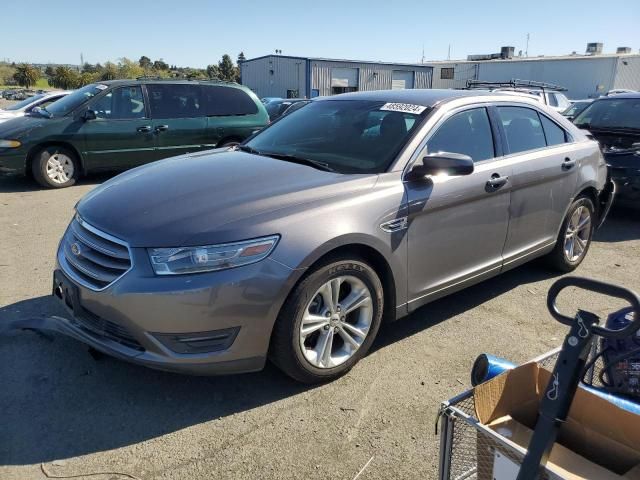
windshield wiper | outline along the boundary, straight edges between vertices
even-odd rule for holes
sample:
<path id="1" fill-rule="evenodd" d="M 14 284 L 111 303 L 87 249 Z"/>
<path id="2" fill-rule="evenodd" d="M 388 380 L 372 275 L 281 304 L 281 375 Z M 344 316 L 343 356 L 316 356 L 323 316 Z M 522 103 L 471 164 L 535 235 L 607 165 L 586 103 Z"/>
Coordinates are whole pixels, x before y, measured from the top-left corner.
<path id="1" fill-rule="evenodd" d="M 274 152 L 259 152 L 258 154 L 260 155 L 282 160 L 309 166 L 325 171 L 330 172 L 334 172 L 336 171 L 327 164 L 327 163 L 319 161 L 293 155 Z"/>
<path id="2" fill-rule="evenodd" d="M 237 145 L 236 148 L 238 150 L 249 153 L 258 155 L 262 155 L 262 153 L 254 148 L 247 145 Z"/>

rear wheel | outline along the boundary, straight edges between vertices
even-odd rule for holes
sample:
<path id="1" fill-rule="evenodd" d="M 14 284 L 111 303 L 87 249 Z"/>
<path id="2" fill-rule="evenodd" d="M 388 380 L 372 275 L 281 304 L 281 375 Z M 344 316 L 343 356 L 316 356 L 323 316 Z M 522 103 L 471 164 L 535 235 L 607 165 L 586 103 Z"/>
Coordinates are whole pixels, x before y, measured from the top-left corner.
<path id="1" fill-rule="evenodd" d="M 75 153 L 66 148 L 57 146 L 50 146 L 39 150 L 33 157 L 32 169 L 34 178 L 40 185 L 51 188 L 61 188 L 70 186 L 74 184 L 79 176 L 79 165 Z"/>
<path id="2" fill-rule="evenodd" d="M 383 287 L 374 270 L 364 262 L 353 259 L 344 259 L 320 266 L 297 286 L 285 304 L 274 327 L 270 352 L 271 360 L 284 372 L 295 379 L 307 383 L 317 383 L 332 380 L 346 373 L 366 354 L 375 338 L 380 325 L 383 311 Z"/>
<path id="3" fill-rule="evenodd" d="M 579 197 L 573 203 L 568 211 L 559 234 L 555 248 L 548 256 L 548 261 L 551 266 L 557 269 L 565 272 L 569 272 L 575 269 L 584 259 L 590 246 L 593 234 L 595 223 L 594 215 L 595 209 L 592 201 L 586 197 Z"/>

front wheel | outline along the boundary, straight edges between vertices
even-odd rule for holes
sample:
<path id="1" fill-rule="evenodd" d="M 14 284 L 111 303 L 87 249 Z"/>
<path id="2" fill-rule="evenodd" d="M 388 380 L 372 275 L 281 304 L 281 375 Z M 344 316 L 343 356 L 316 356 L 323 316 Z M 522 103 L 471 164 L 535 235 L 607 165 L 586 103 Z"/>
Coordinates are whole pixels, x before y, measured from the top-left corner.
<path id="1" fill-rule="evenodd" d="M 284 372 L 295 379 L 307 383 L 317 383 L 335 379 L 346 373 L 366 354 L 375 338 L 381 322 L 383 310 L 383 289 L 381 281 L 372 268 L 361 260 L 345 259 L 320 266 L 297 286 L 286 302 L 274 327 L 270 351 L 271 360 Z"/>
<path id="2" fill-rule="evenodd" d="M 71 151 L 63 147 L 55 146 L 50 146 L 42 149 L 33 156 L 33 160 L 32 169 L 34 178 L 40 185 L 51 188 L 61 188 L 70 186 L 74 184 L 79 176 L 79 166 L 76 155 Z"/>
<path id="3" fill-rule="evenodd" d="M 575 270 L 585 257 L 590 246 L 595 226 L 594 213 L 595 209 L 592 201 L 586 197 L 578 197 L 570 207 L 560 230 L 556 245 L 553 250 L 548 256 L 548 261 L 551 266 L 563 272 L 569 272 Z"/>

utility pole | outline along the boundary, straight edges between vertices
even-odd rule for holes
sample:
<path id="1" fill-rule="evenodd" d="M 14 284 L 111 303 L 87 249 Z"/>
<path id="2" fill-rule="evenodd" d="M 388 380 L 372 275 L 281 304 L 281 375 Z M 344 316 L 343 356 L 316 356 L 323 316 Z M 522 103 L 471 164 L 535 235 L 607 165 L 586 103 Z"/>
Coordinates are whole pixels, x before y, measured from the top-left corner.
<path id="1" fill-rule="evenodd" d="M 529 45 L 530 35 L 531 34 L 527 33 L 526 40 L 525 57 L 528 57 L 528 51 Z"/>
<path id="2" fill-rule="evenodd" d="M 422 52 L 421 63 L 424 64 L 425 60 L 424 45 L 424 43 L 422 47 Z"/>
<path id="3" fill-rule="evenodd" d="M 450 60 L 451 56 L 451 44 L 449 44 L 448 49 L 447 61 L 448 60 Z"/>

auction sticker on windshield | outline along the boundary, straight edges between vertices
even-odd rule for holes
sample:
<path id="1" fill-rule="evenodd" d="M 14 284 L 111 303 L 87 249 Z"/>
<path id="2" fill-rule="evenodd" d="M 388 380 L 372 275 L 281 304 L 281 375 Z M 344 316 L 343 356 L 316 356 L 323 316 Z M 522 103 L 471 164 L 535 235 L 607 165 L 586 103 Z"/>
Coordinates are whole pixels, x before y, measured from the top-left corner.
<path id="1" fill-rule="evenodd" d="M 410 104 L 402 103 L 387 103 L 381 107 L 380 110 L 415 114 L 419 115 L 428 108 L 426 106 Z"/>

